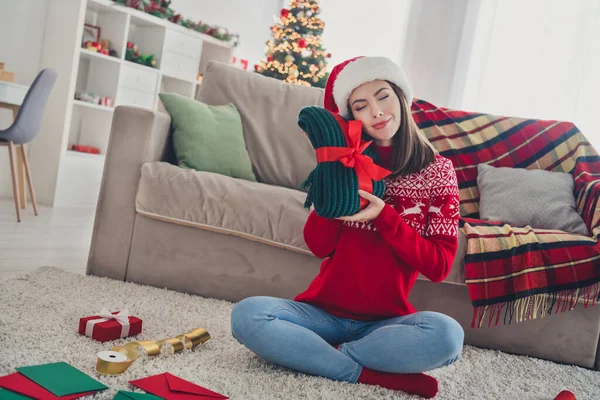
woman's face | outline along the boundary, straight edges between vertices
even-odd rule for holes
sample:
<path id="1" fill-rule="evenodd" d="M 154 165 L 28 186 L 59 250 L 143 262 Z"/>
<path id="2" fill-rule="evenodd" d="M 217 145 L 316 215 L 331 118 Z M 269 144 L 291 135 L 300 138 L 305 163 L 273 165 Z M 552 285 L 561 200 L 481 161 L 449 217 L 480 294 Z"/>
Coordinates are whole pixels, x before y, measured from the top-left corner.
<path id="1" fill-rule="evenodd" d="M 362 122 L 364 130 L 372 137 L 377 145 L 382 146 L 390 146 L 392 143 L 392 138 L 399 129 L 401 122 L 401 109 L 400 100 L 391 87 L 386 81 L 380 80 L 375 80 L 364 84 L 354 89 L 349 98 L 349 103 L 354 119 Z"/>

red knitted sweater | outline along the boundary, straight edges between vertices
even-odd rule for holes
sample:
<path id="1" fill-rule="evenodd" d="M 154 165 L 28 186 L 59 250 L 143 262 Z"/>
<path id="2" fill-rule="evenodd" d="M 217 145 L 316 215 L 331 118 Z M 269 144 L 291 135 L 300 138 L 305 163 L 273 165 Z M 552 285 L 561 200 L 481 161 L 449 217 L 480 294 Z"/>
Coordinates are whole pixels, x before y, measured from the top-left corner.
<path id="1" fill-rule="evenodd" d="M 448 274 L 456 253 L 458 242 L 459 201 L 456 175 L 452 163 L 447 159 L 438 155 L 430 165 L 418 172 L 386 181 L 384 200 L 386 204 L 379 216 L 372 221 L 361 223 L 322 218 L 312 211 L 304 227 L 304 238 L 309 249 L 319 258 L 325 258 L 319 272 L 306 291 L 296 296 L 295 300 L 312 304 L 336 316 L 360 320 L 376 320 L 415 313 L 415 308 L 408 302 L 408 295 L 419 273 L 434 282 L 442 282 Z M 392 147 L 375 147 L 382 160 L 382 166 L 389 166 Z"/>

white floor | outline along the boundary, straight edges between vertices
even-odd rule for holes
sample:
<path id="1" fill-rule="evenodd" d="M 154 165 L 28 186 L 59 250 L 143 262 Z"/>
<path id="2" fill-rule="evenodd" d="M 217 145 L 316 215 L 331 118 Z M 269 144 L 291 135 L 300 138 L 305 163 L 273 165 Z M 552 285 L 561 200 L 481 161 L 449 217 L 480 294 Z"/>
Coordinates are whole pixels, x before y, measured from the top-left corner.
<path id="1" fill-rule="evenodd" d="M 44 206 L 38 206 L 38 216 L 34 215 L 30 202 L 28 208 L 21 211 L 21 222 L 17 223 L 13 200 L 9 198 L 0 198 L 0 279 L 10 278 L 36 269 L 42 266 L 54 266 L 67 271 L 85 274 L 95 212 L 94 208 L 52 208 Z"/>

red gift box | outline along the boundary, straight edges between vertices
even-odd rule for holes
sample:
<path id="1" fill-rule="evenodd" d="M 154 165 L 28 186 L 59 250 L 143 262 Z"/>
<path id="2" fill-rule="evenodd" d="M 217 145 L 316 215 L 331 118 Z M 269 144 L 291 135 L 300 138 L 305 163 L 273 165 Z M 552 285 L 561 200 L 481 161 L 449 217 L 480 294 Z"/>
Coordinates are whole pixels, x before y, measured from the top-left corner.
<path id="1" fill-rule="evenodd" d="M 138 334 L 142 332 L 142 320 L 134 316 L 129 316 L 127 311 L 119 311 L 110 313 L 104 310 L 97 315 L 81 318 L 79 324 L 79 333 L 99 341 L 104 342 Z"/>

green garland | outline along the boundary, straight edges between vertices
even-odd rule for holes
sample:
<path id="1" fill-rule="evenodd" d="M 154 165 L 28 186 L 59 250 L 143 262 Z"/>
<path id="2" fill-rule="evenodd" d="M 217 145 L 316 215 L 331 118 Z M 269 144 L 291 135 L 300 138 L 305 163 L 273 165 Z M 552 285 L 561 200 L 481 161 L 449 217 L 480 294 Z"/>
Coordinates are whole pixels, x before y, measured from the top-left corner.
<path id="1" fill-rule="evenodd" d="M 300 188 L 308 192 L 304 205 L 307 209 L 314 204 L 315 211 L 320 216 L 327 218 L 335 218 L 343 216 L 353 215 L 360 211 L 359 183 L 355 170 L 346 167 L 339 162 L 320 162 L 311 172 Z M 315 149 L 323 147 L 347 147 L 346 140 L 343 132 L 336 120 L 328 111 L 321 107 L 315 106 L 303 107 L 299 114 L 298 124 L 302 130 L 306 132 L 311 143 Z M 385 185 L 384 180 L 373 181 L 373 195 L 382 198 L 385 191 Z M 377 162 L 377 155 L 370 145 L 363 154 L 372 158 Z"/>
<path id="2" fill-rule="evenodd" d="M 146 54 L 140 53 L 137 47 L 134 43 L 127 42 L 127 47 L 125 55 L 125 60 L 129 61 L 150 67 L 156 68 L 156 61 L 153 54 Z"/>
<path id="3" fill-rule="evenodd" d="M 187 28 L 213 37 L 219 40 L 226 41 L 232 41 L 235 48 L 239 43 L 239 34 L 231 33 L 226 29 L 221 27 L 206 24 L 201 21 L 195 22 L 189 19 L 182 18 L 181 14 L 176 13 L 170 6 L 172 0 L 111 0 L 117 4 L 136 9 L 157 17 L 162 19 L 166 19 L 173 23 L 180 25 Z"/>

